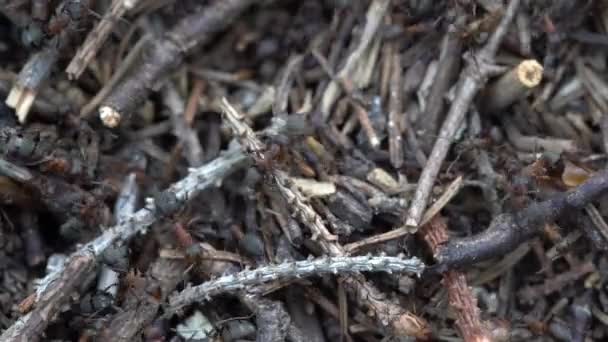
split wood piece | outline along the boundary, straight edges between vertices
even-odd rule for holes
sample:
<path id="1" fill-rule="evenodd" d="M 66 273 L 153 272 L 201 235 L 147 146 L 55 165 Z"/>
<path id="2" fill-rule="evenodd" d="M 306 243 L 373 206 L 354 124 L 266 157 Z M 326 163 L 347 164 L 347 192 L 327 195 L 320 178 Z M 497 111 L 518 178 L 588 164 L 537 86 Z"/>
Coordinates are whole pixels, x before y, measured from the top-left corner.
<path id="1" fill-rule="evenodd" d="M 543 72 L 543 66 L 537 61 L 533 59 L 523 61 L 490 85 L 484 93 L 481 108 L 484 113 L 499 114 L 499 111 L 503 110 L 523 97 L 527 94 L 529 90 L 539 85 L 542 80 Z"/>
<path id="2" fill-rule="evenodd" d="M 582 209 L 594 199 L 608 191 L 608 170 L 603 170 L 575 188 L 563 193 L 557 194 L 545 201 L 534 203 L 522 210 L 512 214 L 502 214 L 494 218 L 487 229 L 481 233 L 466 238 L 452 239 L 445 244 L 440 246 L 436 256 L 438 263 L 436 269 L 440 272 L 450 268 L 468 265 L 503 255 L 515 249 L 522 243 L 532 238 L 542 231 L 545 223 L 553 221 L 564 214 L 570 213 L 574 210 Z"/>
<path id="3" fill-rule="evenodd" d="M 70 46 L 70 42 L 79 34 L 79 24 L 86 20 L 84 9 L 80 14 L 69 16 L 70 24 L 65 27 L 61 32 L 44 42 L 45 45 L 41 51 L 32 55 L 24 66 L 20 72 L 17 80 L 10 92 L 6 100 L 6 104 L 10 107 L 15 109 L 20 123 L 25 123 L 32 105 L 37 95 L 59 58 L 60 53 Z M 56 7 L 60 9 L 49 22 L 64 20 L 66 15 L 65 10 L 73 0 L 64 0 Z"/>
<path id="4" fill-rule="evenodd" d="M 194 49 L 208 43 L 219 33 L 224 30 L 240 15 L 250 6 L 257 2 L 252 0 L 227 0 L 223 1 L 216 1 L 197 12 L 184 18 L 160 39 L 147 42 L 143 56 L 143 60 L 135 66 L 122 82 L 113 88 L 99 109 L 100 118 L 107 127 L 117 127 L 126 116 L 132 114 L 145 100 L 150 92 L 156 90 L 160 83 L 182 63 L 184 56 Z"/>
<path id="5" fill-rule="evenodd" d="M 355 71 L 359 70 L 360 62 L 368 56 L 368 51 L 372 45 L 374 37 L 378 29 L 382 23 L 390 2 L 389 0 L 373 0 L 369 7 L 366 16 L 365 25 L 360 38 L 356 46 L 349 55 L 346 60 L 343 67 L 338 72 L 335 79 L 331 82 L 323 94 L 321 101 L 321 110 L 326 120 L 331 112 L 331 107 L 339 96 L 341 87 L 339 82 L 349 82 L 346 80 L 352 80 L 354 75 Z"/>
<path id="6" fill-rule="evenodd" d="M 508 30 L 509 26 L 516 14 L 521 0 L 511 0 L 508 6 L 504 16 L 487 43 L 475 56 L 469 56 L 468 64 L 459 79 L 455 99 L 452 104 L 433 147 L 432 151 L 418 181 L 418 186 L 408 213 L 405 225 L 416 231 L 420 223 L 436 178 L 451 146 L 452 142 L 457 131 L 460 127 L 475 95 L 486 83 L 489 77 L 503 69 L 493 64 L 493 61 L 500 44 Z"/>
<path id="7" fill-rule="evenodd" d="M 16 81 L 9 93 L 5 102 L 10 108 L 14 108 L 18 119 L 21 124 L 25 123 L 30 110 L 33 104 L 35 99 L 43 84 L 50 74 L 59 56 L 57 49 L 53 47 L 48 47 L 31 56 L 20 72 Z"/>
<path id="8" fill-rule="evenodd" d="M 110 7 L 95 27 L 88 34 L 85 41 L 80 47 L 66 69 L 66 72 L 70 80 L 78 79 L 87 66 L 97 53 L 119 20 L 124 16 L 126 12 L 134 8 L 141 0 L 113 0 Z"/>
<path id="9" fill-rule="evenodd" d="M 19 319 L 0 336 L 0 341 L 7 342 L 35 342 L 41 340 L 45 329 L 60 311 L 63 306 L 73 300 L 73 292 L 77 290 L 85 278 L 89 276 L 95 269 L 96 264 L 103 252 L 109 247 L 115 244 L 122 245 L 127 243 L 138 233 L 145 232 L 147 228 L 159 219 L 170 213 L 156 209 L 152 199 L 149 208 L 140 209 L 128 218 L 103 232 L 99 237 L 84 245 L 70 256 L 63 267 L 45 277 L 33 295 L 33 310 Z M 202 167 L 192 170 L 188 176 L 172 185 L 165 192 L 177 200 L 179 204 L 184 203 L 195 194 L 215 185 L 228 175 L 245 164 L 246 156 L 240 151 L 228 151 L 228 152 Z M 179 205 L 173 210 L 179 210 Z"/>
<path id="10" fill-rule="evenodd" d="M 465 275 L 458 271 L 450 270 L 443 273 L 443 282 L 447 290 L 449 303 L 456 313 L 456 323 L 465 342 L 488 342 L 492 340 L 489 337 L 489 333 L 485 328 L 480 318 L 480 311 L 477 305 L 477 301 L 467 284 Z M 439 246 L 449 240 L 449 238 L 446 224 L 443 218 L 437 215 L 421 228 L 419 232 L 430 247 L 433 254 L 437 253 Z"/>
<path id="11" fill-rule="evenodd" d="M 344 283 L 359 302 L 368 308 L 373 314 L 382 327 L 389 326 L 392 334 L 399 336 L 411 335 L 424 339 L 429 337 L 430 331 L 426 322 L 422 319 L 385 299 L 380 291 L 362 277 L 345 277 Z M 280 170 L 274 168 L 269 171 L 269 175 L 277 186 L 278 190 L 289 204 L 294 216 L 305 226 L 312 231 L 312 240 L 317 242 L 323 252 L 332 257 L 340 257 L 348 255 L 343 247 L 336 241 L 337 237 L 330 233 L 320 215 L 307 202 L 305 198 L 292 182 L 287 174 Z M 264 145 L 254 133 L 252 129 L 243 122 L 243 116 L 234 109 L 227 100 L 223 98 L 222 105 L 227 121 L 248 151 L 259 161 L 265 162 Z"/>

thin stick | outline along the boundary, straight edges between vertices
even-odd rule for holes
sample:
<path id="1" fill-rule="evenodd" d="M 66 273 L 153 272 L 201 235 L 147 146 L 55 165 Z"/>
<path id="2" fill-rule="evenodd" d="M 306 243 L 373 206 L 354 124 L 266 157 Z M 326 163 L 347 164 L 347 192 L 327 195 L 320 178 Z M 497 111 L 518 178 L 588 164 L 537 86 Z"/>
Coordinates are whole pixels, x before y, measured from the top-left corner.
<path id="1" fill-rule="evenodd" d="M 412 233 L 414 232 L 406 226 L 366 238 L 356 242 L 351 243 L 345 246 L 345 250 L 350 254 L 354 253 L 366 246 L 380 243 L 396 239 Z M 463 183 L 463 178 L 460 176 L 449 185 L 441 196 L 426 212 L 420 225 L 426 225 L 459 191 L 462 187 Z"/>
<path id="2" fill-rule="evenodd" d="M 474 57 L 474 61 L 470 61 L 461 75 L 456 97 L 450 108 L 428 160 L 418 181 L 418 187 L 415 193 L 414 198 L 409 210 L 406 225 L 415 230 L 418 228 L 428 201 L 433 185 L 454 138 L 456 132 L 460 126 L 476 93 L 485 85 L 489 76 L 497 71 L 497 67 L 492 64 L 495 54 L 513 19 L 519 7 L 520 0 L 511 0 L 505 14 L 500 23 L 482 50 Z"/>
<path id="3" fill-rule="evenodd" d="M 103 102 L 99 110 L 100 116 L 111 116 L 112 120 L 107 122 L 116 127 L 124 117 L 134 112 L 145 100 L 150 92 L 176 68 L 180 65 L 186 55 L 195 48 L 209 42 L 220 32 L 225 29 L 241 14 L 250 6 L 254 4 L 254 0 L 226 0 L 214 2 L 198 12 L 185 17 L 160 39 L 152 41 L 147 44 L 143 60 L 132 69 L 129 77 L 112 89 L 109 95 Z"/>
<path id="4" fill-rule="evenodd" d="M 403 131 L 401 127 L 402 120 L 399 116 L 403 116 L 403 95 L 402 76 L 401 59 L 399 53 L 395 53 L 388 57 L 392 64 L 392 72 L 390 82 L 389 119 L 388 117 L 387 128 L 389 136 L 389 152 L 391 163 L 397 169 L 401 167 L 404 161 L 402 136 Z"/>
<path id="5" fill-rule="evenodd" d="M 124 15 L 127 11 L 135 7 L 140 0 L 113 0 L 111 5 L 101 20 L 89 33 L 85 41 L 80 47 L 66 69 L 69 79 L 74 80 L 80 77 L 85 68 L 95 56 L 100 48 L 106 40 L 115 25 Z"/>

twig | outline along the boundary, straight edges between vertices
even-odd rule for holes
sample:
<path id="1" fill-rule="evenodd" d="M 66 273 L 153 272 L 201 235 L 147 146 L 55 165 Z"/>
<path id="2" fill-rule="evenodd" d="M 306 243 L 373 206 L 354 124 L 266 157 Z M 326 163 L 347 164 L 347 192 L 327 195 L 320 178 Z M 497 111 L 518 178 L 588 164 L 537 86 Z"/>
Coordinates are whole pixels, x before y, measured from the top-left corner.
<path id="1" fill-rule="evenodd" d="M 345 250 L 350 254 L 351 254 L 364 247 L 370 245 L 384 242 L 399 238 L 406 235 L 414 233 L 410 228 L 406 226 L 366 238 L 356 242 L 354 242 L 345 246 Z M 424 225 L 428 223 L 459 191 L 463 184 L 463 179 L 461 175 L 449 185 L 439 199 L 426 211 L 421 224 Z"/>
<path id="2" fill-rule="evenodd" d="M 0 340 L 6 342 L 16 342 L 39 341 L 46 327 L 64 305 L 72 300 L 72 294 L 86 277 L 93 272 L 97 261 L 103 252 L 109 247 L 115 244 L 121 245 L 126 243 L 138 233 L 143 232 L 159 218 L 163 216 L 163 212 L 156 209 L 152 200 L 149 208 L 140 209 L 131 216 L 103 232 L 99 237 L 83 246 L 71 255 L 63 267 L 45 277 L 36 291 L 35 298 L 35 308 L 17 321 L 0 336 Z M 201 191 L 212 186 L 246 162 L 246 157 L 243 153 L 234 150 L 193 171 L 187 176 L 164 191 L 181 203 Z"/>
<path id="3" fill-rule="evenodd" d="M 101 115 L 113 117 L 112 124 L 117 126 L 124 116 L 134 112 L 152 90 L 182 62 L 185 55 L 194 49 L 209 42 L 220 32 L 225 29 L 242 13 L 250 6 L 256 2 L 252 0 L 228 0 L 214 2 L 206 8 L 184 18 L 166 34 L 163 39 L 148 42 L 145 55 L 142 62 L 136 65 L 127 78 L 113 89 L 103 103 L 99 110 Z"/>
<path id="4" fill-rule="evenodd" d="M 389 119 L 388 117 L 387 128 L 389 136 L 389 152 L 392 165 L 396 168 L 400 168 L 403 164 L 404 161 L 402 135 L 403 131 L 401 127 L 402 120 L 400 117 L 404 115 L 403 110 L 403 95 L 402 74 L 401 59 L 399 54 L 395 53 L 388 57 L 390 62 L 392 62 L 390 84 Z"/>
<path id="5" fill-rule="evenodd" d="M 541 149 L 545 151 L 550 151 L 559 153 L 566 152 L 576 152 L 580 150 L 575 141 L 569 139 L 565 139 L 549 137 L 543 138 L 535 136 L 531 136 L 523 135 L 515 125 L 512 119 L 505 116 L 501 117 L 502 125 L 509 141 L 516 148 L 524 151 L 535 152 Z"/>
<path id="6" fill-rule="evenodd" d="M 592 200 L 608 190 L 608 170 L 603 170 L 577 187 L 565 193 L 560 193 L 549 199 L 542 202 L 534 203 L 525 209 L 513 214 L 503 214 L 496 217 L 485 231 L 479 234 L 469 237 L 451 240 L 440 248 L 436 257 L 438 261 L 440 270 L 449 267 L 456 267 L 482 261 L 496 256 L 500 256 L 514 249 L 521 243 L 533 237 L 540 232 L 545 222 L 553 221 L 562 215 L 584 207 Z"/>
<path id="7" fill-rule="evenodd" d="M 26 120 L 31 107 L 37 95 L 59 58 L 60 52 L 69 46 L 69 42 L 79 33 L 78 28 L 79 22 L 86 18 L 83 16 L 72 16 L 64 13 L 66 6 L 69 6 L 69 0 L 64 0 L 57 8 L 62 8 L 49 22 L 64 20 L 68 15 L 69 24 L 51 39 L 47 40 L 45 47 L 39 52 L 31 56 L 20 72 L 17 80 L 10 92 L 6 100 L 6 104 L 10 107 L 15 109 L 20 123 L 24 123 Z"/>
<path id="8" fill-rule="evenodd" d="M 59 53 L 55 47 L 50 46 L 31 56 L 27 63 L 23 67 L 15 83 L 11 89 L 5 101 L 8 106 L 15 109 L 18 119 L 20 123 L 25 123 L 30 110 L 34 101 L 44 82 L 50 74 L 55 64 L 59 57 Z"/>
<path id="9" fill-rule="evenodd" d="M 406 220 L 406 225 L 416 230 L 419 225 L 437 175 L 452 143 L 457 130 L 460 126 L 475 95 L 485 84 L 489 76 L 497 71 L 497 67 L 492 64 L 494 57 L 503 38 L 520 5 L 520 0 L 511 0 L 503 18 L 485 46 L 473 57 L 474 61 L 469 61 L 459 80 L 459 84 L 456 97 L 451 106 L 428 160 L 418 181 L 418 186 Z"/>
<path id="10" fill-rule="evenodd" d="M 380 291 L 362 277 L 351 276 L 344 278 L 344 284 L 359 301 L 375 314 L 375 318 L 384 326 L 390 325 L 393 335 L 411 335 L 426 339 L 430 333 L 425 321 L 400 307 L 385 300 Z M 323 251 L 331 257 L 341 257 L 346 255 L 344 248 L 336 241 L 336 237 L 330 233 L 319 214 L 307 203 L 303 195 L 292 183 L 288 175 L 284 172 L 275 168 L 271 168 L 269 174 L 272 180 L 276 184 L 279 191 L 290 205 L 294 215 L 303 225 L 308 227 L 312 233 L 312 240 L 317 242 Z M 241 138 L 243 143 L 254 157 L 261 162 L 265 162 L 264 149 L 264 144 L 256 137 L 251 128 L 241 121 L 243 117 L 226 100 L 222 99 L 222 106 L 228 122 L 237 136 Z"/>
<path id="11" fill-rule="evenodd" d="M 424 132 L 424 148 L 427 152 L 432 143 L 431 138 L 435 136 L 442 120 L 443 109 L 446 101 L 445 96 L 458 74 L 461 58 L 455 57 L 461 55 L 462 47 L 463 46 L 461 37 L 457 34 L 455 25 L 451 25 L 443 42 L 435 76 L 427 98 L 425 98 L 426 105 L 424 110 L 424 114 L 425 119 L 421 121 L 421 128 Z M 459 21 L 464 21 L 465 15 L 459 14 Z"/>
<path id="12" fill-rule="evenodd" d="M 126 219 L 135 212 L 139 195 L 139 190 L 135 173 L 130 173 L 126 178 L 116 201 L 114 209 L 114 218 L 116 222 Z M 117 296 L 119 285 L 119 273 L 111 268 L 107 264 L 103 264 L 100 271 L 97 284 L 98 291 L 109 294 L 113 302 Z M 124 257 L 123 263 L 128 264 L 128 250 L 127 246 L 115 247 L 120 250 L 113 253 L 118 258 Z"/>
<path id="13" fill-rule="evenodd" d="M 240 291 L 247 291 L 249 286 L 254 286 L 285 278 L 300 278 L 330 273 L 337 274 L 365 272 L 409 272 L 419 274 L 424 270 L 424 266 L 419 259 L 405 259 L 397 257 L 386 257 L 356 256 L 354 257 L 323 257 L 315 259 L 284 263 L 277 265 L 265 266 L 252 270 L 246 270 L 238 273 L 225 276 L 206 282 L 200 285 L 188 288 L 171 297 L 169 301 L 169 309 L 175 311 L 196 302 L 208 301 L 212 297 L 224 293 L 232 293 Z"/>
<path id="14" fill-rule="evenodd" d="M 91 30 L 66 69 L 66 72 L 71 80 L 78 79 L 86 67 L 94 57 L 109 35 L 116 24 L 124 15 L 128 11 L 135 7 L 140 0 L 113 0 L 110 7 L 95 27 Z"/>
<path id="15" fill-rule="evenodd" d="M 347 58 L 341 70 L 337 73 L 336 78 L 342 82 L 346 82 L 352 79 L 353 74 L 359 67 L 360 61 L 365 58 L 368 50 L 372 46 L 372 41 L 378 29 L 382 23 L 390 1 L 386 0 L 374 0 L 370 5 L 366 17 L 366 23 L 363 29 L 360 40 Z M 339 95 L 340 86 L 336 80 L 332 80 L 325 91 L 321 100 L 321 110 L 325 118 L 329 117 L 331 107 Z"/>
<path id="16" fill-rule="evenodd" d="M 80 117 L 83 118 L 88 117 L 105 98 L 128 71 L 131 66 L 135 63 L 140 54 L 140 53 L 147 43 L 152 37 L 151 35 L 143 35 L 129 51 L 127 55 L 117 68 L 108 82 L 104 84 L 103 88 L 85 105 L 80 109 Z M 110 117 L 106 119 L 104 124 L 110 127 L 113 125 L 114 119 Z M 105 118 L 101 118 L 103 122 Z M 116 125 L 118 125 L 118 121 L 116 121 Z"/>

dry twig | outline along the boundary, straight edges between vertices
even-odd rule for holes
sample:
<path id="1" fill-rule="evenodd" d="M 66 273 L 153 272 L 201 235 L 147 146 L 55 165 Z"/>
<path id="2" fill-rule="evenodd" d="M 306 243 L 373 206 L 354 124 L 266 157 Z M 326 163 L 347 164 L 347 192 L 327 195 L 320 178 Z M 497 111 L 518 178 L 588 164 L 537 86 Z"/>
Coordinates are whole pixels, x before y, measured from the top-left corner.
<path id="1" fill-rule="evenodd" d="M 405 224 L 414 229 L 418 228 L 427 204 L 435 179 L 448 152 L 457 130 L 460 126 L 476 93 L 485 85 L 489 77 L 501 69 L 493 64 L 494 57 L 505 34 L 519 7 L 520 0 L 511 0 L 503 18 L 485 46 L 474 56 L 469 56 L 469 61 L 458 82 L 459 86 L 456 92 L 456 97 L 452 104 L 421 175 L 418 181 L 418 187 L 415 193 Z"/>
<path id="2" fill-rule="evenodd" d="M 392 333 L 399 336 L 411 335 L 426 339 L 430 333 L 425 321 L 397 305 L 385 300 L 380 291 L 362 277 L 351 276 L 344 278 L 344 284 L 359 301 L 374 313 L 375 317 L 384 327 L 388 325 L 391 329 Z M 339 257 L 347 255 L 344 248 L 336 241 L 336 237 L 330 233 L 319 214 L 311 207 L 298 189 L 294 186 L 286 173 L 276 168 L 271 168 L 269 175 L 291 208 L 295 217 L 312 231 L 312 240 L 318 243 L 322 251 L 332 257 Z M 222 105 L 228 122 L 237 136 L 257 160 L 264 162 L 266 157 L 263 153 L 265 146 L 255 135 L 251 128 L 242 121 L 243 117 L 229 104 L 227 100 L 223 98 Z"/>

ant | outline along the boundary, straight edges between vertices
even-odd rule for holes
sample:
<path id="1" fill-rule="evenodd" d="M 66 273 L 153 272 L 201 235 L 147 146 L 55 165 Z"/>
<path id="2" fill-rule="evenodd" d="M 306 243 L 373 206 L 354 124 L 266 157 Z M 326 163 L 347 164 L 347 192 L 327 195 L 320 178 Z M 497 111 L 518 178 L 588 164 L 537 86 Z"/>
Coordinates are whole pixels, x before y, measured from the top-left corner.
<path id="1" fill-rule="evenodd" d="M 88 13 L 92 12 L 89 8 L 89 0 L 75 1 L 64 1 L 56 8 L 55 13 L 45 24 L 44 19 L 47 15 L 43 15 L 44 11 L 42 9 L 36 8 L 41 14 L 34 16 L 35 20 L 29 23 L 21 35 L 22 43 L 28 47 L 40 47 L 44 41 L 58 36 L 67 29 L 75 30 L 78 26 L 79 22 L 85 18 L 84 13 Z"/>

